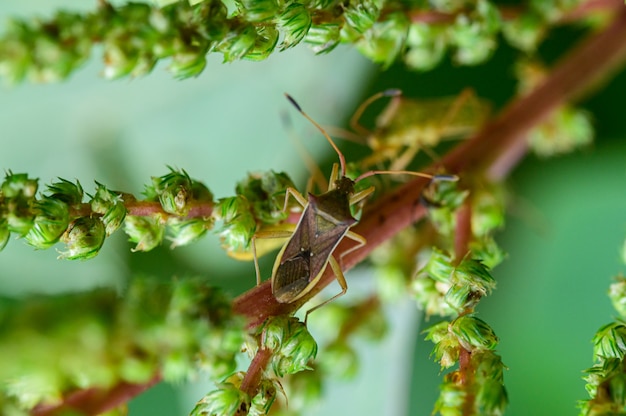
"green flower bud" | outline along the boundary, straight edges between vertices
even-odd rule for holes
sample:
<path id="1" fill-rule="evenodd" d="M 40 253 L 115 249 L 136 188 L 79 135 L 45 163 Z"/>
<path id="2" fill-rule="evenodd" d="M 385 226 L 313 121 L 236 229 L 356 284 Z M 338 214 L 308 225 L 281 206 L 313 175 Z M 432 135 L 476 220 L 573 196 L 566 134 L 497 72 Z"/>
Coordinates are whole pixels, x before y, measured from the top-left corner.
<path id="1" fill-rule="evenodd" d="M 613 322 L 600 328 L 593 338 L 594 348 L 594 357 L 613 358 L 623 359 L 626 352 L 626 324 L 618 322 Z"/>
<path id="2" fill-rule="evenodd" d="M 80 204 L 82 201 L 84 192 L 78 180 L 75 184 L 62 178 L 58 178 L 60 182 L 55 182 L 47 186 L 47 189 L 50 194 L 49 198 L 57 199 L 69 205 L 73 205 Z"/>
<path id="3" fill-rule="evenodd" d="M 176 79 L 185 79 L 197 76 L 206 68 L 206 53 L 208 53 L 208 49 L 206 50 L 202 49 L 197 51 L 191 50 L 179 51 L 172 55 L 170 64 L 169 64 L 168 69 Z"/>
<path id="4" fill-rule="evenodd" d="M 472 259 L 464 259 L 460 264 L 456 266 L 453 273 L 452 280 L 462 285 L 468 286 L 474 294 L 476 296 L 480 297 L 484 296 L 494 289 L 497 284 L 483 263 L 478 260 Z"/>
<path id="5" fill-rule="evenodd" d="M 250 406 L 250 399 L 247 394 L 243 392 L 237 387 L 230 383 L 222 383 L 217 387 L 220 389 L 209 393 L 202 398 L 191 412 L 190 416 L 234 416 L 240 414 L 239 411 L 245 409 L 246 413 Z"/>
<path id="6" fill-rule="evenodd" d="M 544 21 L 536 14 L 532 12 L 527 12 L 510 21 L 505 22 L 502 31 L 505 38 L 510 45 L 525 52 L 531 53 L 535 52 L 539 44 L 545 36 L 547 28 Z"/>
<path id="7" fill-rule="evenodd" d="M 109 236 L 121 226 L 126 216 L 127 211 L 121 194 L 108 190 L 105 186 L 97 182 L 96 183 L 96 192 L 91 201 L 91 208 L 94 213 L 103 215 L 101 220 L 105 227 L 106 235 Z"/>
<path id="8" fill-rule="evenodd" d="M 541 156 L 547 157 L 570 152 L 575 149 L 589 144 L 592 142 L 594 134 L 590 116 L 587 112 L 568 106 L 562 106 L 545 122 L 533 129 L 528 137 L 529 143 L 534 152 Z"/>
<path id="9" fill-rule="evenodd" d="M 311 49 L 317 54 L 327 53 L 331 51 L 339 44 L 340 36 L 340 25 L 337 23 L 318 23 L 320 24 L 313 23 L 310 28 L 305 38 L 305 42 L 311 45 Z"/>
<path id="10" fill-rule="evenodd" d="M 467 393 L 463 386 L 457 383 L 458 376 L 458 372 L 453 372 L 444 376 L 444 381 L 440 386 L 440 393 L 434 407 L 433 413 L 436 413 L 447 416 L 463 416 L 463 406 L 465 402 Z"/>
<path id="11" fill-rule="evenodd" d="M 414 23 L 410 25 L 406 42 L 408 50 L 404 55 L 404 60 L 408 67 L 416 70 L 427 71 L 433 69 L 443 58 L 447 47 L 445 39 L 443 27 L 424 23 Z"/>
<path id="12" fill-rule="evenodd" d="M 286 188 L 295 188 L 295 186 L 286 173 L 270 171 L 262 174 L 250 174 L 247 178 L 236 185 L 236 194 L 240 197 L 244 197 L 250 207 L 244 207 L 245 203 L 241 199 L 230 202 L 228 208 L 229 212 L 235 212 L 239 213 L 251 209 L 255 217 L 261 222 L 268 224 L 275 224 L 285 219 L 288 214 L 283 209 L 285 201 Z"/>
<path id="13" fill-rule="evenodd" d="M 246 60 L 259 61 L 268 58 L 275 48 L 279 37 L 279 31 L 271 26 L 266 26 L 258 29 L 257 36 L 254 46 L 244 57 Z"/>
<path id="14" fill-rule="evenodd" d="M 100 219 L 92 217 L 80 217 L 72 222 L 62 236 L 60 240 L 67 245 L 67 251 L 60 252 L 60 258 L 73 260 L 78 259 L 84 260 L 92 258 L 97 255 L 105 240 L 105 227 Z"/>
<path id="15" fill-rule="evenodd" d="M 362 36 L 365 32 L 371 28 L 378 19 L 380 11 L 375 1 L 371 0 L 363 0 L 355 4 L 351 2 L 344 10 L 343 16 L 345 23 L 341 31 L 341 37 L 342 41 L 350 43 L 354 42 Z"/>
<path id="16" fill-rule="evenodd" d="M 490 350 L 494 349 L 498 342 L 498 338 L 490 327 L 482 320 L 472 315 L 463 315 L 455 320 L 450 324 L 449 331 L 457 337 L 462 347 L 471 352 L 478 350 L 482 350 L 486 349 Z"/>
<path id="17" fill-rule="evenodd" d="M 38 249 L 45 249 L 50 247 L 56 243 L 67 228 L 69 224 L 69 210 L 68 205 L 60 200 L 47 197 L 45 197 L 34 204 L 34 209 L 37 213 L 32 227 L 24 237 L 28 244 Z"/>
<path id="18" fill-rule="evenodd" d="M 284 50 L 298 44 L 307 34 L 312 23 L 312 18 L 308 10 L 302 4 L 292 3 L 277 17 L 277 25 L 284 33 L 284 38 L 279 47 L 280 50 Z"/>
<path id="19" fill-rule="evenodd" d="M 223 40 L 216 46 L 216 50 L 222 52 L 224 56 L 224 62 L 231 62 L 242 58 L 255 46 L 257 37 L 257 31 L 253 25 L 249 25 L 244 27 L 237 32 L 231 34 Z"/>
<path id="20" fill-rule="evenodd" d="M 149 217 L 131 216 L 127 216 L 124 225 L 124 229 L 129 238 L 130 242 L 137 243 L 136 247 L 131 251 L 149 251 L 160 245 L 163 239 L 165 227 L 162 223 L 160 216 Z"/>
<path id="21" fill-rule="evenodd" d="M 449 289 L 450 285 L 435 281 L 435 280 L 424 274 L 420 274 L 411 282 L 411 290 L 420 308 L 424 310 L 427 317 L 434 315 L 443 316 L 448 316 L 454 313 L 455 311 L 444 299 L 443 293 L 446 293 Z"/>
<path id="22" fill-rule="evenodd" d="M 432 341 L 435 345 L 431 354 L 438 362 L 439 360 L 442 369 L 451 367 L 459 360 L 460 347 L 459 340 L 450 330 L 450 322 L 446 321 L 443 321 L 430 327 L 425 330 L 426 335 L 425 339 Z"/>
<path id="23" fill-rule="evenodd" d="M 263 379 L 260 384 L 258 393 L 252 398 L 250 409 L 248 413 L 249 416 L 264 416 L 268 414 L 272 405 L 276 399 L 277 391 L 277 385 L 280 389 L 280 384 L 276 381 L 267 379 Z"/>
<path id="24" fill-rule="evenodd" d="M 497 44 L 495 37 L 499 29 L 501 19 L 497 8 L 489 2 L 484 0 L 478 0 L 475 11 L 471 17 L 460 13 L 452 26 L 448 28 L 448 35 L 452 44 L 457 48 L 454 57 L 458 63 L 466 65 L 475 65 L 480 63 L 487 59 L 494 50 Z"/>
<path id="25" fill-rule="evenodd" d="M 424 267 L 421 272 L 425 273 L 432 278 L 441 282 L 448 282 L 451 277 L 454 270 L 451 257 L 445 254 L 437 248 L 433 247 L 430 258 Z"/>
<path id="26" fill-rule="evenodd" d="M 38 186 L 38 179 L 29 179 L 27 174 L 14 174 L 10 171 L 6 174 L 5 179 L 0 188 L 0 195 L 8 199 L 21 197 L 19 198 L 31 199 L 35 196 Z"/>
<path id="27" fill-rule="evenodd" d="M 615 283 L 611 284 L 609 290 L 609 297 L 615 310 L 618 312 L 623 319 L 626 318 L 626 278 L 620 275 Z"/>
<path id="28" fill-rule="evenodd" d="M 507 392 L 504 386 L 503 373 L 504 366 L 500 357 L 492 351 L 486 350 L 477 351 L 472 354 L 471 361 L 475 369 L 475 374 L 476 398 L 475 402 L 476 414 L 493 415 L 498 415 L 503 414 L 508 402 Z"/>
<path id="29" fill-rule="evenodd" d="M 248 248 L 256 230 L 256 222 L 250 210 L 250 205 L 246 198 L 242 196 L 236 196 L 219 200 L 216 207 L 215 214 L 218 219 L 222 219 L 223 223 L 222 231 L 219 233 L 223 248 L 235 251 Z"/>
<path id="30" fill-rule="evenodd" d="M 319 366 L 326 373 L 331 375 L 335 378 L 346 380 L 351 379 L 355 376 L 358 371 L 359 366 L 358 357 L 355 351 L 348 345 L 344 342 L 335 342 L 325 348 L 319 362 Z"/>
<path id="31" fill-rule="evenodd" d="M 183 220 L 176 218 L 169 218 L 167 222 L 168 229 L 171 235 L 172 236 L 167 238 L 172 241 L 171 248 L 187 245 L 199 239 L 206 233 L 208 229 L 212 228 L 213 222 L 212 220 L 206 220 L 199 218 L 188 220 Z"/>
<path id="32" fill-rule="evenodd" d="M 275 0 L 238 0 L 237 4 L 240 10 L 240 14 L 244 17 L 246 21 L 253 22 L 261 22 L 275 18 L 279 11 L 279 3 Z"/>
<path id="33" fill-rule="evenodd" d="M 470 249 L 474 257 L 478 260 L 489 270 L 493 269 L 505 259 L 507 255 L 496 242 L 491 235 L 487 235 L 481 238 L 473 240 L 470 244 Z"/>
<path id="34" fill-rule="evenodd" d="M 375 62 L 382 63 L 383 67 L 388 67 L 394 62 L 404 46 L 408 33 L 409 21 L 405 13 L 401 12 L 397 12 L 387 15 L 384 21 L 376 22 L 368 32 L 368 36 L 362 37 L 356 44 L 357 49 Z"/>
<path id="35" fill-rule="evenodd" d="M 180 216 L 186 216 L 189 209 L 188 201 L 192 198 L 191 185 L 191 180 L 187 173 L 182 169 L 179 173 L 170 167 L 170 173 L 160 177 L 152 177 L 153 186 L 150 192 L 154 192 L 158 197 L 164 211 L 168 213 Z"/>
<path id="36" fill-rule="evenodd" d="M 272 350 L 274 353 L 272 357 L 272 366 L 274 371 L 277 376 L 281 377 L 287 374 L 291 374 L 310 369 L 309 362 L 315 359 L 317 351 L 317 345 L 304 324 L 294 317 L 279 316 L 270 319 L 265 322 L 261 329 L 262 333 L 262 347 Z"/>

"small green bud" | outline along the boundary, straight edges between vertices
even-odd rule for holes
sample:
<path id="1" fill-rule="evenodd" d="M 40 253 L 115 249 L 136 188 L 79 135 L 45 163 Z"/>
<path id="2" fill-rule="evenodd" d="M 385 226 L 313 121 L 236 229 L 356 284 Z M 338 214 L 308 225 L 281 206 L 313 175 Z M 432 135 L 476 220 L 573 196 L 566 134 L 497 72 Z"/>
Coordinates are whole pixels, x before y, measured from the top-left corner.
<path id="1" fill-rule="evenodd" d="M 227 207 L 228 211 L 237 213 L 252 210 L 255 218 L 264 223 L 269 224 L 275 224 L 283 220 L 287 217 L 287 212 L 283 211 L 286 189 L 296 187 L 285 172 L 278 172 L 270 171 L 262 174 L 251 174 L 244 180 L 238 183 L 235 189 L 238 197 L 244 197 L 250 207 L 244 207 L 244 203 L 242 199 L 238 199 L 230 202 Z"/>
<path id="2" fill-rule="evenodd" d="M 277 19 L 277 25 L 284 33 L 284 38 L 279 47 L 280 50 L 284 50 L 296 45 L 306 36 L 312 23 L 312 18 L 308 10 L 301 4 L 291 3 L 280 15 Z"/>
<path id="3" fill-rule="evenodd" d="M 280 388 L 280 384 L 276 381 L 267 379 L 263 379 L 260 384 L 258 393 L 252 398 L 250 409 L 248 415 L 251 416 L 263 416 L 268 414 L 272 405 L 276 398 L 278 388 Z"/>
<path id="4" fill-rule="evenodd" d="M 451 277 L 454 270 L 451 257 L 445 254 L 434 246 L 430 257 L 427 263 L 421 271 L 436 280 L 442 282 L 448 282 Z"/>
<path id="5" fill-rule="evenodd" d="M 245 409 L 246 413 L 250 406 L 250 399 L 247 394 L 243 392 L 237 387 L 230 383 L 220 383 L 218 386 L 219 390 L 212 391 L 206 395 L 197 403 L 189 416 L 233 416 L 237 415 L 239 411 Z"/>
<path id="6" fill-rule="evenodd" d="M 50 247 L 56 243 L 67 228 L 69 224 L 69 209 L 66 203 L 49 197 L 45 197 L 35 203 L 34 209 L 37 213 L 32 227 L 24 237 L 28 244 L 38 249 L 45 249 Z"/>
<path id="7" fill-rule="evenodd" d="M 339 44 L 340 36 L 340 25 L 336 23 L 318 23 L 320 24 L 313 23 L 310 28 L 305 38 L 305 42 L 311 45 L 311 49 L 317 54 L 327 53 L 331 51 Z"/>
<path id="8" fill-rule="evenodd" d="M 168 229 L 171 235 L 172 236 L 167 238 L 172 241 L 171 248 L 187 245 L 199 239 L 206 233 L 208 229 L 212 228 L 213 222 L 212 220 L 206 220 L 199 218 L 188 220 L 183 220 L 176 218 L 169 218 L 167 222 Z"/>
<path id="9" fill-rule="evenodd" d="M 406 46 L 408 50 L 404 55 L 404 62 L 412 69 L 423 71 L 427 71 L 432 69 L 442 61 L 447 48 L 444 31 L 444 27 L 423 23 L 414 23 L 410 25 L 406 42 Z"/>
<path id="10" fill-rule="evenodd" d="M 325 348 L 319 362 L 320 368 L 324 370 L 325 373 L 330 374 L 335 378 L 346 380 L 352 379 L 358 371 L 359 366 L 357 354 L 351 347 L 344 342 L 335 342 Z"/>
<path id="11" fill-rule="evenodd" d="M 274 353 L 272 357 L 272 366 L 274 371 L 277 376 L 281 377 L 287 374 L 291 374 L 310 369 L 309 362 L 316 358 L 317 350 L 317 345 L 304 324 L 294 317 L 279 316 L 270 319 L 265 322 L 261 329 L 262 333 L 262 347 L 272 350 Z"/>
<path id="12" fill-rule="evenodd" d="M 47 189 L 50 194 L 49 198 L 57 199 L 69 205 L 81 204 L 84 192 L 78 180 L 75 184 L 59 177 L 59 182 L 55 182 L 47 186 Z"/>
<path id="13" fill-rule="evenodd" d="M 477 390 L 476 393 L 475 408 L 477 409 L 476 414 L 493 415 L 499 415 L 503 414 L 508 402 L 507 392 L 504 386 L 503 373 L 504 366 L 500 357 L 492 351 L 486 350 L 472 352 L 471 362 L 475 368 L 475 378 L 474 382 Z"/>
<path id="14" fill-rule="evenodd" d="M 185 79 L 197 76 L 206 68 L 206 58 L 205 56 L 208 50 L 192 51 L 188 50 L 186 51 L 179 51 L 172 55 L 170 64 L 169 64 L 168 69 L 176 79 Z"/>
<path id="15" fill-rule="evenodd" d="M 624 320 L 626 317 L 626 278 L 620 275 L 615 283 L 611 284 L 609 290 L 609 297 L 615 310 L 616 310 Z"/>
<path id="16" fill-rule="evenodd" d="M 451 42 L 457 49 L 454 56 L 456 61 L 461 64 L 468 65 L 475 65 L 485 61 L 494 50 L 497 44 L 495 37 L 499 29 L 501 19 L 497 8 L 489 2 L 484 0 L 479 0 L 471 17 L 464 14 L 459 14 L 453 25 L 449 27 L 448 33 Z"/>
<path id="17" fill-rule="evenodd" d="M 131 251 L 149 251 L 160 245 L 163 239 L 165 228 L 160 217 L 160 216 L 149 217 L 131 216 L 127 216 L 124 225 L 124 230 L 129 237 L 129 241 L 137 244 L 135 248 Z"/>
<path id="18" fill-rule="evenodd" d="M 535 52 L 539 44 L 546 34 L 547 27 L 540 17 L 536 14 L 532 12 L 527 12 L 510 21 L 505 21 L 502 30 L 504 36 L 508 43 L 514 47 L 529 53 Z"/>
<path id="19" fill-rule="evenodd" d="M 547 157 L 570 152 L 575 149 L 590 144 L 593 140 L 594 133 L 590 115 L 586 112 L 570 106 L 561 106 L 549 119 L 532 130 L 528 137 L 529 143 L 534 152 L 541 156 Z"/>
<path id="20" fill-rule="evenodd" d="M 451 333 L 450 328 L 451 323 L 447 321 L 443 321 L 430 327 L 425 330 L 426 335 L 425 339 L 432 341 L 435 345 L 431 354 L 438 362 L 439 360 L 442 369 L 451 367 L 459 360 L 460 346 L 458 338 Z"/>
<path id="21" fill-rule="evenodd" d="M 27 174 L 14 174 L 9 171 L 6 175 L 0 189 L 0 195 L 6 198 L 15 198 L 19 197 L 27 199 L 31 199 L 35 196 L 38 186 L 38 179 L 29 179 Z"/>
<path id="22" fill-rule="evenodd" d="M 367 36 L 363 36 L 356 44 L 357 49 L 362 53 L 374 61 L 382 64 L 384 68 L 389 67 L 396 59 L 403 48 L 408 35 L 409 21 L 405 13 L 401 12 L 395 12 L 386 16 L 384 21 L 374 23 L 368 32 Z"/>
<path id="23" fill-rule="evenodd" d="M 465 403 L 467 392 L 457 381 L 458 377 L 458 371 L 455 371 L 444 376 L 444 382 L 439 386 L 440 393 L 434 407 L 433 414 L 437 413 L 446 416 L 463 416 L 463 404 Z"/>
<path id="24" fill-rule="evenodd" d="M 279 3 L 275 0 L 240 0 L 236 3 L 240 9 L 240 14 L 244 17 L 246 21 L 253 22 L 261 22 L 275 18 L 279 11 Z"/>
<path id="25" fill-rule="evenodd" d="M 365 32 L 371 28 L 378 19 L 380 12 L 380 10 L 375 1 L 371 0 L 364 0 L 364 1 L 353 3 L 351 2 L 344 10 L 343 16 L 345 23 L 341 31 L 341 37 L 342 41 L 350 43 L 354 42 L 362 36 Z"/>
<path id="26" fill-rule="evenodd" d="M 474 259 L 464 259 L 460 264 L 455 267 L 453 274 L 453 280 L 462 285 L 466 285 L 470 287 L 472 292 L 477 296 L 481 297 L 486 295 L 495 288 L 496 283 L 489 271 L 481 261 Z"/>
<path id="27" fill-rule="evenodd" d="M 91 201 L 91 208 L 94 213 L 103 215 L 101 220 L 105 226 L 106 235 L 109 236 L 119 228 L 124 221 L 127 212 L 121 194 L 109 190 L 103 185 L 97 182 L 96 183 L 96 192 Z"/>
<path id="28" fill-rule="evenodd" d="M 216 50 L 222 52 L 224 57 L 224 62 L 231 62 L 243 58 L 255 46 L 257 37 L 257 32 L 253 24 L 242 28 L 237 32 L 231 34 L 223 40 L 216 46 Z"/>
<path id="29" fill-rule="evenodd" d="M 186 216 L 189 209 L 188 201 L 192 198 L 191 185 L 191 180 L 187 173 L 183 170 L 179 171 L 170 168 L 170 173 L 160 177 L 152 177 L 153 186 L 151 191 L 155 192 L 158 197 L 164 211 L 168 213 L 180 216 Z"/>
<path id="30" fill-rule="evenodd" d="M 274 50 L 279 38 L 279 31 L 271 26 L 266 26 L 258 29 L 257 36 L 254 47 L 243 57 L 248 60 L 257 61 L 267 59 Z"/>
<path id="31" fill-rule="evenodd" d="M 498 342 L 498 339 L 493 330 L 482 320 L 472 315 L 463 315 L 453 321 L 450 325 L 449 329 L 457 338 L 462 347 L 471 352 L 478 350 L 482 350 L 486 349 L 490 350 L 494 349 Z"/>
<path id="32" fill-rule="evenodd" d="M 218 200 L 215 212 L 215 216 L 223 221 L 223 227 L 219 234 L 224 248 L 235 251 L 248 248 L 256 230 L 256 222 L 253 215 L 250 211 L 251 207 L 247 199 L 242 196 L 237 196 Z"/>
<path id="33" fill-rule="evenodd" d="M 83 260 L 95 257 L 98 253 L 104 242 L 106 233 L 104 224 L 98 218 L 90 217 L 81 217 L 72 221 L 60 240 L 67 245 L 67 251 L 60 252 L 60 258 L 72 260 L 79 259 Z"/>
<path id="34" fill-rule="evenodd" d="M 491 234 L 478 239 L 473 240 L 470 244 L 470 249 L 475 259 L 480 261 L 488 270 L 491 270 L 501 263 L 505 259 L 507 255 L 497 243 Z"/>
<path id="35" fill-rule="evenodd" d="M 426 316 L 429 317 L 433 315 L 444 316 L 452 315 L 455 311 L 448 302 L 445 302 L 444 295 L 449 289 L 451 285 L 440 282 L 438 282 L 424 274 L 420 274 L 411 282 L 411 290 L 420 308 L 425 311 Z"/>
<path id="36" fill-rule="evenodd" d="M 623 359 L 626 352 L 626 324 L 618 322 L 613 322 L 600 328 L 594 337 L 593 341 L 594 345 L 593 351 L 595 357 L 614 358 Z"/>

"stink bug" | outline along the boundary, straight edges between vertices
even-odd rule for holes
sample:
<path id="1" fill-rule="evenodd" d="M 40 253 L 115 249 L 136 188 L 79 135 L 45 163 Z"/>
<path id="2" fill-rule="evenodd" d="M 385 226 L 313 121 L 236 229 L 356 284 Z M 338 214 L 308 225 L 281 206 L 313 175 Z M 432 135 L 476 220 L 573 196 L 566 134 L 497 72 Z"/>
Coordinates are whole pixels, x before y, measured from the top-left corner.
<path id="1" fill-rule="evenodd" d="M 374 186 L 358 192 L 355 191 L 355 184 L 361 180 L 376 174 L 406 174 L 429 178 L 433 180 L 456 181 L 457 177 L 453 175 L 431 175 L 423 173 L 406 171 L 390 171 L 372 170 L 364 173 L 353 180 L 346 176 L 346 164 L 344 156 L 328 134 L 321 126 L 302 110 L 298 103 L 289 95 L 285 94 L 292 105 L 324 135 L 339 157 L 339 165 L 334 164 L 329 181 L 328 190 L 320 195 L 309 194 L 305 197 L 292 187 L 286 188 L 284 210 L 287 209 L 289 196 L 293 197 L 303 208 L 299 221 L 296 225 L 280 231 L 259 232 L 252 240 L 257 280 L 260 284 L 260 276 L 256 253 L 256 239 L 290 237 L 278 254 L 273 267 L 271 278 L 272 294 L 279 303 L 292 303 L 306 295 L 319 281 L 329 263 L 341 287 L 341 292 L 308 310 L 306 315 L 347 292 L 347 285 L 342 270 L 342 257 L 366 244 L 365 238 L 349 230 L 358 220 L 351 215 L 351 206 L 360 202 L 374 191 Z M 357 243 L 344 252 L 337 258 L 332 254 L 344 237 L 349 238 Z"/>

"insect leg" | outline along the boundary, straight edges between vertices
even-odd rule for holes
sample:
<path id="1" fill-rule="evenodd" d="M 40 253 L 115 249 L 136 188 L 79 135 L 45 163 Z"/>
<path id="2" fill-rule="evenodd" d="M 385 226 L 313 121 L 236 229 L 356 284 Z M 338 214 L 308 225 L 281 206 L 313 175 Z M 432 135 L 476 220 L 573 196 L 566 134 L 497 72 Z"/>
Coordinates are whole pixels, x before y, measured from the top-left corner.
<path id="1" fill-rule="evenodd" d="M 341 292 L 308 310 L 305 315 L 304 323 L 306 325 L 309 314 L 325 305 L 339 297 L 343 295 L 347 292 L 347 283 L 343 274 L 341 267 L 338 263 L 336 259 L 331 255 L 329 258 L 329 263 L 342 289 Z"/>

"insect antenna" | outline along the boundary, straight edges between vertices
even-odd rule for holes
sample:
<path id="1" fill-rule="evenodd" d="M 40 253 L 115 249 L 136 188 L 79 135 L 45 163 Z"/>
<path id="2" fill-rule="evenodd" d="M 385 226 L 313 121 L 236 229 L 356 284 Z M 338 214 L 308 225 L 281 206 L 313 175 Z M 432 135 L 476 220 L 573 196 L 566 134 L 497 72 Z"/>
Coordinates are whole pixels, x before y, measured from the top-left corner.
<path id="1" fill-rule="evenodd" d="M 340 162 L 341 172 L 341 176 L 345 178 L 346 172 L 346 166 L 345 157 L 336 145 L 325 129 L 306 113 L 302 109 L 296 101 L 289 94 L 285 93 L 286 97 L 291 103 L 300 113 L 303 116 L 313 124 L 324 136 L 331 145 L 338 155 Z"/>
<path id="2" fill-rule="evenodd" d="M 370 170 L 370 171 L 363 173 L 356 178 L 353 182 L 359 182 L 359 181 L 368 177 L 380 174 L 406 174 L 425 178 L 430 179 L 433 181 L 445 181 L 454 182 L 458 181 L 459 177 L 455 175 L 447 174 L 437 174 L 433 175 L 420 172 L 411 171 L 403 170 Z"/>
<path id="3" fill-rule="evenodd" d="M 388 89 L 383 91 L 382 91 L 375 94 L 366 99 L 363 103 L 361 103 L 350 119 L 350 127 L 356 132 L 362 136 L 367 136 L 372 133 L 358 123 L 359 121 L 365 111 L 372 103 L 381 98 L 386 97 L 394 97 L 402 95 L 402 91 L 398 89 Z"/>

